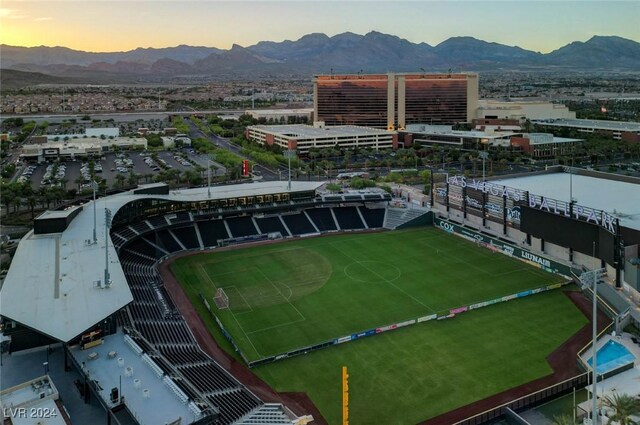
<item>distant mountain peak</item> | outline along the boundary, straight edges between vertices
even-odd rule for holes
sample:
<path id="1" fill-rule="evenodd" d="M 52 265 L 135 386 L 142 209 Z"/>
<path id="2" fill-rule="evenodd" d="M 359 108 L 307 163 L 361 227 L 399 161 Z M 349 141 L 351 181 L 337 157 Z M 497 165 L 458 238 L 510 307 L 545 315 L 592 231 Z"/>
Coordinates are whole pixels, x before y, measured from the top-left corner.
<path id="1" fill-rule="evenodd" d="M 545 54 L 503 44 L 481 40 L 468 35 L 451 37 L 433 47 L 424 42 L 414 43 L 398 36 L 374 30 L 363 35 L 350 32 L 345 32 L 331 36 L 318 32 L 307 34 L 294 41 L 261 41 L 247 48 L 234 43 L 227 51 L 216 48 L 181 44 L 174 47 L 159 48 L 141 47 L 130 51 L 101 53 L 79 51 L 63 47 L 47 47 L 43 46 L 27 48 L 2 44 L 2 67 L 64 76 L 68 69 L 73 69 L 74 75 L 84 76 L 107 75 L 149 75 L 160 74 L 164 77 L 175 75 L 226 75 L 236 78 L 240 75 L 251 77 L 262 75 L 271 77 L 306 76 L 333 69 L 337 72 L 410 72 L 422 68 L 432 71 L 445 71 L 450 68 L 481 71 L 501 68 L 518 69 L 539 69 L 547 67 L 574 69 L 640 69 L 640 43 L 617 36 L 596 35 L 585 41 L 572 42 L 550 53 Z"/>

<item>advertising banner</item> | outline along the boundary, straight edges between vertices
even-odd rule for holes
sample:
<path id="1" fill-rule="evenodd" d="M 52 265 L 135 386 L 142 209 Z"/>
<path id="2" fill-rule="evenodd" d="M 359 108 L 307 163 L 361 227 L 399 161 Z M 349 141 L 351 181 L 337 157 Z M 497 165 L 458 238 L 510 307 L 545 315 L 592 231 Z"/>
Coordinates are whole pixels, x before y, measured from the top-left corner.
<path id="1" fill-rule="evenodd" d="M 538 268 L 542 269 L 548 272 L 562 275 L 567 277 L 571 277 L 570 267 L 533 253 L 511 244 L 448 221 L 440 218 L 434 218 L 434 225 L 444 231 L 464 238 L 470 241 L 476 242 L 489 249 L 518 259 Z"/>

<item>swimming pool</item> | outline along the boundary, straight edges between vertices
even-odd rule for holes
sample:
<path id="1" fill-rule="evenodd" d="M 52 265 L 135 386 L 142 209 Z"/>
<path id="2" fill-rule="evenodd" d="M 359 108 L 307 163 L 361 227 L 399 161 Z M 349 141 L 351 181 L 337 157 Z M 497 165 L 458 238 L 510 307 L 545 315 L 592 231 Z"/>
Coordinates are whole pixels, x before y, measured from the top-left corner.
<path id="1" fill-rule="evenodd" d="M 623 345 L 617 342 L 610 340 L 602 347 L 597 352 L 597 373 L 602 374 L 619 367 L 635 361 L 635 356 Z M 589 358 L 587 362 L 591 367 L 592 364 L 592 358 Z"/>

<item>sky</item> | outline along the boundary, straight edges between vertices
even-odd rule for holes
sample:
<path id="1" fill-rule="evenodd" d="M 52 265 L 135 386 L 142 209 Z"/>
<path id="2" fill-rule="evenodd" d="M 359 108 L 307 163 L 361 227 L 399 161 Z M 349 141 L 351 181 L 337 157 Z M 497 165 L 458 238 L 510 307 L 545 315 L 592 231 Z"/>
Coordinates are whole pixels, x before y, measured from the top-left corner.
<path id="1" fill-rule="evenodd" d="M 472 36 L 480 39 L 547 53 L 574 41 L 586 41 L 594 35 L 616 35 L 640 42 L 640 1 L 585 0 L 563 1 L 513 0 L 489 1 L 405 1 L 387 0 L 369 1 L 347 0 L 252 1 L 178 0 L 169 1 L 151 0 L 15 1 L 0 0 L 0 43 L 21 46 L 63 46 L 75 49 L 100 52 L 129 50 L 139 47 L 166 47 L 184 44 L 229 49 L 234 43 L 246 47 L 263 40 L 278 41 L 295 40 L 308 33 L 321 32 L 331 36 L 348 31 L 360 34 L 376 31 L 399 36 L 415 43 L 424 42 L 434 46 L 452 36 Z"/>

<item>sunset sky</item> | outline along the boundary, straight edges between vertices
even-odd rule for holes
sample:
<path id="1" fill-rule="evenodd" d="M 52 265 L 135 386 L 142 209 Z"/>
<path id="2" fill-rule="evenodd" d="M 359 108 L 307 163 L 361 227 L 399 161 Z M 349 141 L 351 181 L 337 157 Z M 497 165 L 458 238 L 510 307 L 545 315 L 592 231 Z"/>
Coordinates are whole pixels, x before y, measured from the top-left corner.
<path id="1" fill-rule="evenodd" d="M 312 32 L 323 32 L 330 36 L 347 31 L 362 34 L 374 30 L 399 36 L 413 42 L 424 42 L 434 45 L 452 36 L 465 35 L 547 53 L 573 41 L 585 41 L 594 35 L 616 35 L 640 42 L 640 1 L 556 1 L 552 2 L 515 0 L 505 1 L 340 1 L 219 1 L 95 0 L 73 1 L 2 1 L 0 5 L 0 41 L 5 44 L 24 46 L 61 46 L 90 51 L 118 51 L 144 47 L 165 47 L 183 44 L 228 48 L 234 43 L 248 46 L 262 40 L 281 41 L 287 39 L 294 40 Z"/>

